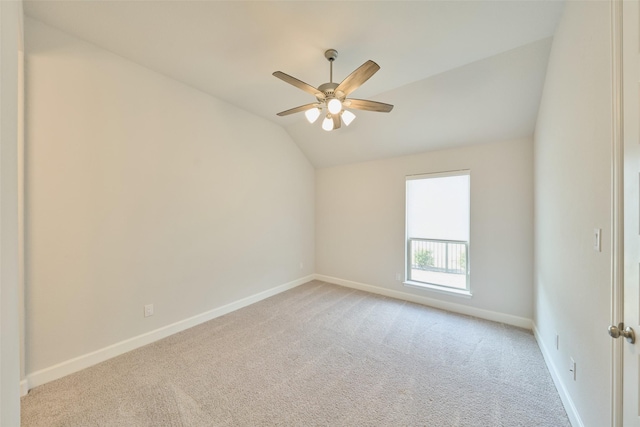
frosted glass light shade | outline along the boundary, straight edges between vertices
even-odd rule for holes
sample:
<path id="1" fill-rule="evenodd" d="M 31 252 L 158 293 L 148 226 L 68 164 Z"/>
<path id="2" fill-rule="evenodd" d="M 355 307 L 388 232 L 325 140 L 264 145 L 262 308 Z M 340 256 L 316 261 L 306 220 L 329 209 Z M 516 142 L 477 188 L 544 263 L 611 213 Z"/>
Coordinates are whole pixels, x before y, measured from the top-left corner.
<path id="1" fill-rule="evenodd" d="M 346 126 L 350 126 L 349 125 L 356 117 L 357 116 L 350 111 L 346 110 L 344 110 L 342 114 L 342 119 Z"/>
<path id="2" fill-rule="evenodd" d="M 310 109 L 305 111 L 305 116 L 309 123 L 314 123 L 318 118 L 320 114 L 320 110 L 317 108 L 312 108 Z"/>
<path id="3" fill-rule="evenodd" d="M 329 113 L 334 114 L 339 114 L 342 109 L 342 104 L 340 100 L 336 98 L 333 98 L 328 101 L 327 106 Z"/>
<path id="4" fill-rule="evenodd" d="M 328 114 L 327 117 L 323 120 L 322 127 L 325 131 L 329 131 L 333 130 L 333 121 L 332 119 Z"/>

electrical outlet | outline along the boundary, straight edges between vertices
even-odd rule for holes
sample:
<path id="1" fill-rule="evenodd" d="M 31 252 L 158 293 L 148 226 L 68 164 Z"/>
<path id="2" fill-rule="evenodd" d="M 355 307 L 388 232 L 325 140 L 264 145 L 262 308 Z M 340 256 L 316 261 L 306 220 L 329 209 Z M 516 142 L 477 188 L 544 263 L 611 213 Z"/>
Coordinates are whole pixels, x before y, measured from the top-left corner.
<path id="1" fill-rule="evenodd" d="M 573 358 L 570 358 L 569 370 L 572 374 L 573 376 L 573 380 L 576 381 L 576 364 Z"/>
<path id="2" fill-rule="evenodd" d="M 402 279 L 402 277 L 401 272 L 400 274 L 399 272 L 395 274 L 395 280 L 397 281 L 401 281 Z"/>
<path id="3" fill-rule="evenodd" d="M 149 304 L 144 306 L 144 317 L 148 317 L 153 315 L 154 313 L 154 306 L 153 304 Z"/>
<path id="4" fill-rule="evenodd" d="M 304 267 L 304 263 L 302 262 L 299 263 L 299 268 L 302 270 Z"/>

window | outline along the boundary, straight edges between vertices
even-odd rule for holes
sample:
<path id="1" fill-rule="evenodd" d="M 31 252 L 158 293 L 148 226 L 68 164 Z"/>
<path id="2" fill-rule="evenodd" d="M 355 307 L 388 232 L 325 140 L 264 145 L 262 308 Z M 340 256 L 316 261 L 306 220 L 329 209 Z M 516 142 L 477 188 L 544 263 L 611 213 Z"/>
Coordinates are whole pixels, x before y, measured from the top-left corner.
<path id="1" fill-rule="evenodd" d="M 424 287 L 459 294 L 470 295 L 469 280 L 470 191 L 470 171 L 457 171 L 443 173 L 407 176 L 406 181 L 406 285 Z"/>

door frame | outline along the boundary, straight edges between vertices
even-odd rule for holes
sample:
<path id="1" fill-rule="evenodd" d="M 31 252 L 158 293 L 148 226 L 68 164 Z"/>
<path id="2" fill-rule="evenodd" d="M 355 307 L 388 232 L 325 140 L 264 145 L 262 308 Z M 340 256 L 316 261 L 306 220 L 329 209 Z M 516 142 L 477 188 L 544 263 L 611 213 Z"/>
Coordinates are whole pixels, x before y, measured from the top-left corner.
<path id="1" fill-rule="evenodd" d="M 0 77 L 0 162 L 0 347 L 0 425 L 20 425 L 20 392 L 19 388 L 21 363 L 20 356 L 20 301 L 18 279 L 19 259 L 18 192 L 18 153 L 23 125 L 19 111 L 23 95 L 20 88 L 21 54 L 24 50 L 23 9 L 22 0 L 6 1 L 0 0 L 0 66 L 2 70 Z"/>
<path id="2" fill-rule="evenodd" d="M 611 310 L 611 325 L 617 325 L 624 321 L 624 230 L 623 223 L 624 203 L 624 157 L 623 110 L 624 106 L 623 87 L 623 29 L 622 24 L 623 14 L 623 0 L 610 0 L 611 12 L 611 46 L 612 110 L 611 202 L 611 283 L 612 287 Z M 617 340 L 611 339 L 611 427 L 623 427 L 623 340 Z"/>

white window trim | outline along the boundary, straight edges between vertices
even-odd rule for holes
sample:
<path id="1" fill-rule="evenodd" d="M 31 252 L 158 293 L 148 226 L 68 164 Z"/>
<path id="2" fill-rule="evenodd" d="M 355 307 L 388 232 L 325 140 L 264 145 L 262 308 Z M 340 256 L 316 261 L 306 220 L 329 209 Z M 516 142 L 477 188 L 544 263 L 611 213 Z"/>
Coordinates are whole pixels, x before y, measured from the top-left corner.
<path id="1" fill-rule="evenodd" d="M 470 176 L 470 169 L 462 169 L 460 170 L 456 170 L 440 172 L 430 173 L 426 173 L 411 175 L 407 175 L 405 181 L 414 180 L 432 178 L 436 178 L 452 176 L 465 176 L 463 175 Z"/>
<path id="2" fill-rule="evenodd" d="M 452 295 L 469 298 L 473 296 L 472 292 L 469 290 L 458 289 L 429 283 L 418 282 L 406 280 L 403 283 L 404 286 L 423 290 L 427 290 L 445 294 Z"/>

